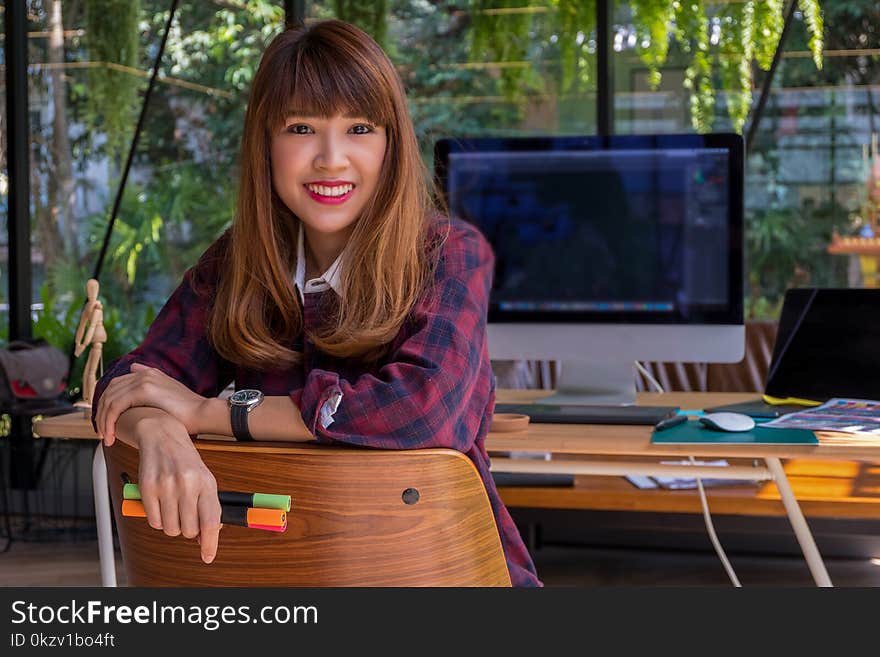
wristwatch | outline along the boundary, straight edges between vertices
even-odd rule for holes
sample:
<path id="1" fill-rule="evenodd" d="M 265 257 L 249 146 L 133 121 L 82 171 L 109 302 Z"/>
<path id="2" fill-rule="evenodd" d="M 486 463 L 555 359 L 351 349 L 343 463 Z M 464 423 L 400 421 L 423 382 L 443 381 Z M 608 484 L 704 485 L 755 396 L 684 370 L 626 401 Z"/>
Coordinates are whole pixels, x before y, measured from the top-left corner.
<path id="1" fill-rule="evenodd" d="M 229 401 L 231 425 L 234 437 L 239 441 L 252 441 L 253 439 L 248 428 L 248 414 L 263 401 L 264 397 L 261 391 L 253 389 L 245 389 L 237 391 L 230 396 Z"/>

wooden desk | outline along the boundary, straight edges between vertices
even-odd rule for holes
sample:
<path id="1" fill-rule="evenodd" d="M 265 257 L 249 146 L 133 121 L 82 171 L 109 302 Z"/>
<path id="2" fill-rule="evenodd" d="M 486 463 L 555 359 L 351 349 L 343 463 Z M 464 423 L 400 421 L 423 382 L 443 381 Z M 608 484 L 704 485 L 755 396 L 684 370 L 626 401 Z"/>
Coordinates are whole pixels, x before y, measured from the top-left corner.
<path id="1" fill-rule="evenodd" d="M 650 442 L 651 426 L 531 424 L 527 431 L 515 433 L 491 433 L 486 440 L 487 451 L 493 453 L 492 470 L 502 472 L 547 472 L 608 475 L 645 474 L 691 477 L 696 475 L 735 479 L 748 478 L 776 483 L 785 509 L 817 584 L 827 586 L 831 583 L 801 510 L 782 467 L 780 459 L 805 458 L 816 460 L 880 460 L 880 438 L 820 432 L 818 445 L 708 445 L 704 446 L 654 445 Z M 676 405 L 684 409 L 696 409 L 755 398 L 753 394 L 727 393 L 644 393 L 639 395 L 639 403 L 651 405 Z M 34 424 L 35 433 L 40 436 L 97 439 L 86 416 L 78 413 L 41 419 Z M 767 468 L 747 465 L 729 467 L 719 472 L 720 468 L 660 465 L 650 459 L 689 456 L 702 457 L 763 459 Z M 540 390 L 498 390 L 498 402 L 532 402 L 552 393 Z M 103 493 L 106 498 L 106 472 L 103 466 L 103 452 L 98 446 L 92 473 L 95 478 L 97 508 L 100 484 L 99 477 L 103 476 Z M 507 452 L 551 453 L 550 461 L 509 458 Z"/>
<path id="2" fill-rule="evenodd" d="M 827 432 L 817 432 L 819 445 L 655 445 L 651 443 L 652 428 L 648 426 L 624 425 L 531 424 L 527 432 L 490 434 L 485 444 L 489 452 L 523 451 L 552 453 L 553 457 L 573 454 L 678 457 L 697 456 L 723 458 L 800 458 L 838 460 L 880 460 L 880 436 L 855 435 Z M 695 410 L 718 405 L 756 399 L 755 393 L 639 393 L 637 403 L 647 405 L 673 405 L 685 410 Z M 539 390 L 499 390 L 497 396 L 498 403 L 531 403 L 549 395 L 553 391 Z"/>
<path id="3" fill-rule="evenodd" d="M 532 424 L 526 432 L 490 434 L 486 442 L 487 449 L 492 455 L 492 470 L 496 472 L 531 472 L 621 476 L 629 474 L 659 475 L 685 477 L 741 478 L 773 482 L 816 582 L 821 586 L 831 586 L 825 567 L 781 463 L 781 459 L 835 460 L 839 461 L 880 460 L 880 437 L 819 432 L 819 445 L 653 445 L 650 426 Z M 676 405 L 684 409 L 695 409 L 753 399 L 756 394 L 728 393 L 641 393 L 638 398 L 639 403 L 649 405 Z M 656 460 L 674 457 L 680 461 L 690 456 L 733 459 L 762 459 L 767 468 L 744 465 L 728 467 L 721 474 L 718 468 L 659 465 Z M 549 395 L 550 391 L 526 390 L 498 390 L 498 402 L 529 403 Z M 550 461 L 508 458 L 508 452 L 550 453 Z M 564 494 L 555 489 L 545 491 L 547 498 Z M 506 503 L 511 504 L 510 495 L 505 495 Z"/>

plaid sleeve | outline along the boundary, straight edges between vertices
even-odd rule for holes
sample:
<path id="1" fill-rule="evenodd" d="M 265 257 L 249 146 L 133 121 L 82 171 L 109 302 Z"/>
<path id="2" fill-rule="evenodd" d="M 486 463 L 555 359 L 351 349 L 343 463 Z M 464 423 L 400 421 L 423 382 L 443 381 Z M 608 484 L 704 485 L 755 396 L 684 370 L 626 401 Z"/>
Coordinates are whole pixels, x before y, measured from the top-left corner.
<path id="1" fill-rule="evenodd" d="M 388 361 L 376 375 L 363 375 L 354 381 L 348 381 L 329 371 L 314 368 L 308 375 L 303 389 L 292 396 L 300 407 L 305 423 L 320 442 L 338 442 L 390 449 L 449 447 L 465 453 L 471 449 L 494 391 L 486 341 L 486 314 L 494 262 L 491 249 L 479 232 L 469 226 L 453 225 L 445 244 L 434 276 L 434 285 L 415 306 Z"/>
<path id="2" fill-rule="evenodd" d="M 92 402 L 92 423 L 97 431 L 94 418 L 101 395 L 114 378 L 129 373 L 132 363 L 138 362 L 159 369 L 169 376 L 179 381 L 198 394 L 210 397 L 216 396 L 234 378 L 233 366 L 220 356 L 209 343 L 206 333 L 209 303 L 216 280 L 216 271 L 222 245 L 226 241 L 222 237 L 208 249 L 195 266 L 186 271 L 182 281 L 172 294 L 150 326 L 143 342 L 134 350 L 112 362 L 96 385 Z"/>

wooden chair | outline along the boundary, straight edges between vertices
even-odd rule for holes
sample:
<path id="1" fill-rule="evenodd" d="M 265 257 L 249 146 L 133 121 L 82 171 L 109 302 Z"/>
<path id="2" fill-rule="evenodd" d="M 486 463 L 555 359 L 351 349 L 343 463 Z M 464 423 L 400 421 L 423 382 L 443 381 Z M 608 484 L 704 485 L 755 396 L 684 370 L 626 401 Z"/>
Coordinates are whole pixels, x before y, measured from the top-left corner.
<path id="1" fill-rule="evenodd" d="M 510 580 L 490 502 L 475 466 L 461 453 L 447 449 L 392 451 L 303 444 L 255 443 L 247 446 L 216 441 L 196 441 L 196 446 L 221 489 L 292 495 L 292 502 L 285 534 L 227 525 L 221 530 L 218 553 L 212 565 L 202 563 L 198 543 L 180 536 L 172 538 L 149 526 L 144 518 L 121 517 L 122 472 L 138 477 L 138 450 L 118 441 L 105 452 L 113 506 L 128 586 L 510 586 Z"/>

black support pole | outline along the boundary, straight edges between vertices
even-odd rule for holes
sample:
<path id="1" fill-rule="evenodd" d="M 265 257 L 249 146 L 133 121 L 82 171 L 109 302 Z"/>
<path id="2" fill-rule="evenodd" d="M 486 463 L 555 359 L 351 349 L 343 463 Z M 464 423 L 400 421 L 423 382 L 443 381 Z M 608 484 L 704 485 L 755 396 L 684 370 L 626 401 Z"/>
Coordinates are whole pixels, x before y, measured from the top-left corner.
<path id="1" fill-rule="evenodd" d="M 7 222 L 9 253 L 8 286 L 9 312 L 9 341 L 32 338 L 31 308 L 32 280 L 30 253 L 31 248 L 29 202 L 30 188 L 29 152 L 30 136 L 28 112 L 27 65 L 27 38 L 26 7 L 24 2 L 8 2 L 5 8 L 5 44 L 8 183 L 8 211 Z"/>
<path id="2" fill-rule="evenodd" d="M 30 219 L 29 207 L 30 193 L 28 96 L 27 81 L 27 41 L 26 4 L 22 2 L 6 2 L 5 7 L 5 45 L 8 184 L 8 257 L 9 341 L 30 339 L 32 335 L 31 305 L 32 285 Z M 10 451 L 10 487 L 14 489 L 31 489 L 35 487 L 34 454 L 30 416 L 12 414 L 9 439 Z M 27 516 L 27 497 L 23 492 L 22 499 Z"/>
<path id="3" fill-rule="evenodd" d="M 305 0 L 284 0 L 285 18 L 285 25 L 289 27 L 295 25 L 301 24 L 305 22 L 306 13 L 305 4 Z"/>
<path id="4" fill-rule="evenodd" d="M 774 78 L 778 64 L 780 60 L 786 38 L 792 24 L 797 2 L 796 0 L 790 0 L 779 41 L 772 60 L 770 68 L 764 78 L 760 95 L 757 103 L 755 107 L 745 140 L 746 153 L 749 153 L 769 95 L 771 85 Z"/>
<path id="5" fill-rule="evenodd" d="M 126 162 L 124 166 L 105 234 L 101 250 L 94 268 L 92 278 L 100 281 L 100 275 L 122 199 L 124 190 L 136 151 L 150 99 L 154 89 L 162 58 L 173 21 L 177 10 L 178 0 L 172 0 L 165 27 L 145 94 L 139 116 L 132 139 Z"/>
<path id="6" fill-rule="evenodd" d="M 604 136 L 612 135 L 614 130 L 613 123 L 613 73 L 611 57 L 611 20 L 612 4 L 611 0 L 596 0 L 597 59 L 597 134 Z"/>

